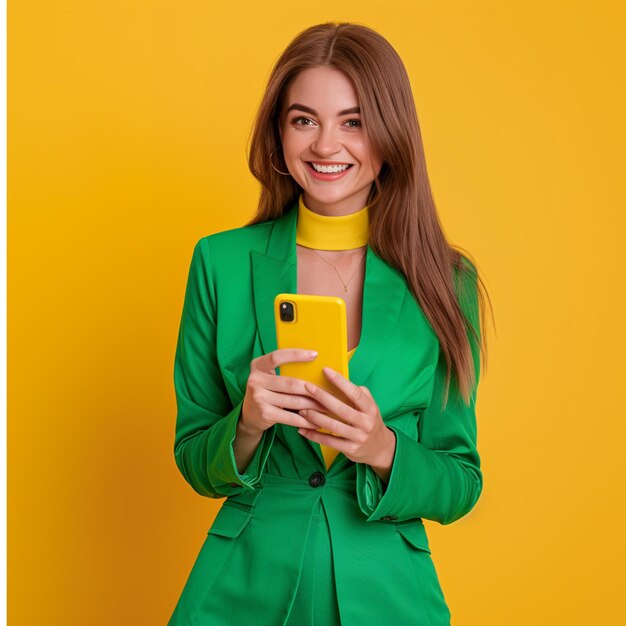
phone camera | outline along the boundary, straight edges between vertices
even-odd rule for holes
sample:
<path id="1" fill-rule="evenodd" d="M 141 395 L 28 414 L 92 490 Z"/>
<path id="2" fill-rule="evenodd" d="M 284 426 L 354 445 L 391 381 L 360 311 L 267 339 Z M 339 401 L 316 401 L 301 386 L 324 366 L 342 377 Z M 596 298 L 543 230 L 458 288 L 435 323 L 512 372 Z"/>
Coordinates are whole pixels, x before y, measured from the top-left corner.
<path id="1" fill-rule="evenodd" d="M 290 322 L 294 321 L 294 307 L 293 303 L 286 301 L 282 301 L 279 308 L 280 310 L 280 317 L 281 321 L 286 322 Z"/>

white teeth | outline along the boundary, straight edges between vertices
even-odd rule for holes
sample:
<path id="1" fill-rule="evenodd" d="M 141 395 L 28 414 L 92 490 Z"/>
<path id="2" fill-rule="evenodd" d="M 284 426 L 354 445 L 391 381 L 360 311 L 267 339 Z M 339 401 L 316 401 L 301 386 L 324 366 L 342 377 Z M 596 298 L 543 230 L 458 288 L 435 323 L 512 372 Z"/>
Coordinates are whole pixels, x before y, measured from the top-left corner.
<path id="1" fill-rule="evenodd" d="M 346 170 L 351 164 L 335 165 L 329 166 L 319 165 L 315 163 L 311 163 L 312 167 L 317 171 L 321 173 L 338 173 Z"/>

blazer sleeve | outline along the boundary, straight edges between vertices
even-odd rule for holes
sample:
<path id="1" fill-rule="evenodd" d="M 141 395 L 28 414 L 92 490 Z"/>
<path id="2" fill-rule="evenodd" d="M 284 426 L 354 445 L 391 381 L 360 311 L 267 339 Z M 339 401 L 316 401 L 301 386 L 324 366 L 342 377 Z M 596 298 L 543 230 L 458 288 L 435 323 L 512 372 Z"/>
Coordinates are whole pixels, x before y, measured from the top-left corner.
<path id="1" fill-rule="evenodd" d="M 216 354 L 217 318 L 216 296 L 210 264 L 210 245 L 209 236 L 201 239 L 195 245 L 190 266 L 176 348 L 174 368 L 174 383 L 177 407 L 174 448 L 175 462 L 183 477 L 198 494 L 211 498 L 220 498 L 260 487 L 260 479 L 274 439 L 275 427 L 266 430 L 251 460 L 243 474 L 238 471 L 233 445 L 244 398 L 233 405 L 226 390 Z"/>
<path id="2" fill-rule="evenodd" d="M 449 524 L 464 516 L 473 508 L 482 491 L 483 480 L 477 448 L 476 399 L 480 370 L 479 347 L 473 335 L 468 331 L 476 375 L 469 405 L 465 403 L 453 381 L 450 385 L 447 406 L 442 410 L 446 365 L 441 349 L 437 362 L 431 403 L 424 411 L 420 411 L 418 420 L 419 441 L 392 425 L 387 426 L 396 434 L 396 449 L 387 486 L 368 464 L 357 464 L 357 495 L 360 508 L 369 521 L 388 519 L 402 521 L 414 518 L 423 518 Z M 475 329 L 480 334 L 477 283 L 474 276 L 469 278 L 467 288 L 461 291 L 459 302 L 462 310 Z"/>

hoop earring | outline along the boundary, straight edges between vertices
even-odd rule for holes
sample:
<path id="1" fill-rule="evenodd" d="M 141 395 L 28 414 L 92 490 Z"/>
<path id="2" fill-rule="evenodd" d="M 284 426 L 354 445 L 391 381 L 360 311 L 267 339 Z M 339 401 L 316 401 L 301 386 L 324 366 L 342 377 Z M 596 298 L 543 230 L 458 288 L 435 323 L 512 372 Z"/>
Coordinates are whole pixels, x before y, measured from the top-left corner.
<path id="1" fill-rule="evenodd" d="M 269 159 L 271 167 L 279 174 L 288 176 L 291 174 L 288 172 L 283 172 L 277 169 L 274 165 L 272 161 L 272 156 L 276 150 L 280 148 L 280 146 L 278 147 L 273 149 L 270 154 Z"/>

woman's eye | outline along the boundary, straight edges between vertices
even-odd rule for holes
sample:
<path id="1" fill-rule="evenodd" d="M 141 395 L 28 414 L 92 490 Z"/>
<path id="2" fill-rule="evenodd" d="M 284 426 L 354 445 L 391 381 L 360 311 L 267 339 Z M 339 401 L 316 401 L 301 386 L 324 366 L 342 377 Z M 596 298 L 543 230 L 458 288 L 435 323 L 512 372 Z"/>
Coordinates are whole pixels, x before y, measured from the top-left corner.
<path id="1" fill-rule="evenodd" d="M 313 122 L 310 118 L 302 116 L 300 116 L 292 118 L 292 123 L 296 124 L 297 125 L 302 125 L 304 126 L 312 124 Z"/>
<path id="2" fill-rule="evenodd" d="M 349 126 L 353 128 L 357 128 L 361 126 L 361 120 L 357 119 L 349 119 L 351 120 L 347 120 L 346 123 Z"/>

